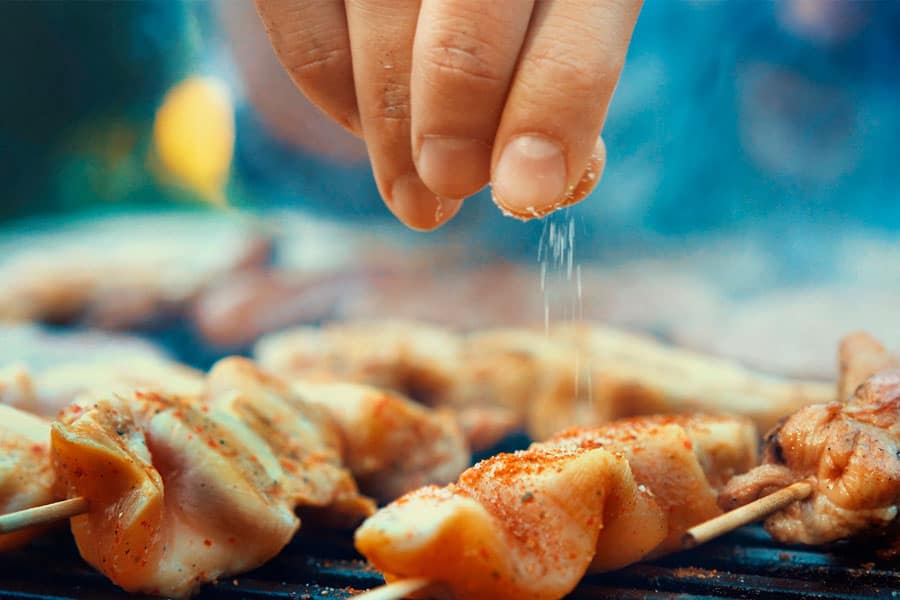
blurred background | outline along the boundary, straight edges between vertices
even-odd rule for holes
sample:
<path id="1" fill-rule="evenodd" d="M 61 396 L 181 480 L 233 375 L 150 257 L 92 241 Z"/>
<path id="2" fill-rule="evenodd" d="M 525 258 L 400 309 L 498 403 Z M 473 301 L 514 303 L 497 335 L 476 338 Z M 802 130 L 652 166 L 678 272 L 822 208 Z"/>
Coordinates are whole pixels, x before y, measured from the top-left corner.
<path id="1" fill-rule="evenodd" d="M 900 344 L 900 162 L 895 147 L 900 135 L 900 5 L 897 1 L 801 0 L 671 0 L 646 2 L 604 131 L 609 160 L 602 183 L 584 203 L 541 221 L 522 223 L 501 216 L 485 193 L 468 201 L 454 223 L 435 234 L 411 234 L 394 222 L 379 199 L 362 144 L 326 121 L 294 88 L 270 49 L 251 2 L 146 0 L 134 2 L 5 2 L 0 5 L 0 62 L 5 83 L 0 98 L 0 176 L 3 182 L 1 282 L 8 318 L 134 327 L 136 317 L 100 316 L 84 307 L 38 311 L 35 289 L 14 293 L 24 277 L 63 278 L 45 263 L 65 264 L 74 254 L 53 243 L 63 222 L 74 244 L 102 245 L 101 258 L 79 259 L 94 279 L 108 277 L 115 257 L 133 256 L 153 274 L 190 255 L 227 255 L 222 231 L 205 229 L 209 219 L 227 218 L 266 240 L 268 251 L 252 273 L 222 279 L 223 265 L 178 298 L 196 336 L 232 349 L 245 347 L 256 335 L 291 324 L 334 318 L 395 316 L 425 318 L 471 327 L 587 317 L 639 329 L 689 347 L 721 353 L 770 371 L 829 377 L 837 338 L 848 330 L 866 328 Z M 109 214 L 173 214 L 204 220 L 177 233 L 195 245 L 176 243 L 171 221 L 109 221 Z M 146 261 L 147 247 L 120 253 L 118 244 L 134 244 L 136 236 L 170 247 L 165 261 Z M 122 234 L 103 239 L 87 216 Z M 89 286 L 84 275 L 72 287 Z"/>

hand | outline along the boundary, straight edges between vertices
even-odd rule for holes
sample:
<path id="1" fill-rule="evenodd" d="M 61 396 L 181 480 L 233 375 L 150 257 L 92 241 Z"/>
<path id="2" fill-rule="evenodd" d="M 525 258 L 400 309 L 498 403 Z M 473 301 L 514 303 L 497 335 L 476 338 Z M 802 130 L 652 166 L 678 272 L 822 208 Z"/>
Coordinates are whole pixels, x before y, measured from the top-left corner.
<path id="1" fill-rule="evenodd" d="M 255 0 L 275 51 L 298 87 L 331 118 L 365 140 L 379 190 L 390 210 L 408 226 L 426 231 L 441 226 L 459 210 L 463 199 L 492 182 L 494 201 L 506 213 L 522 218 L 538 217 L 584 198 L 598 182 L 606 154 L 600 134 L 642 0 L 335 0 Z"/>

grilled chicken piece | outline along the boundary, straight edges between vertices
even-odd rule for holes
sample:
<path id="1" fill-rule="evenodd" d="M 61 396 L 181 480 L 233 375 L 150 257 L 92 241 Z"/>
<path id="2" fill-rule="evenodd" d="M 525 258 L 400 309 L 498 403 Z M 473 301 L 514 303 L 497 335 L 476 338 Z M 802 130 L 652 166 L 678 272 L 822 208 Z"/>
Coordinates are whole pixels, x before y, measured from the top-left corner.
<path id="1" fill-rule="evenodd" d="M 534 439 L 545 439 L 568 426 L 592 426 L 620 418 L 660 413 L 688 413 L 699 411 L 750 416 L 763 430 L 804 405 L 835 400 L 833 385 L 811 381 L 794 381 L 753 372 L 732 362 L 673 348 L 647 337 L 597 325 L 561 326 L 547 332 L 528 329 L 504 329 L 457 336 L 445 330 L 402 321 L 352 323 L 300 329 L 263 339 L 257 346 L 257 356 L 264 366 L 276 373 L 293 377 L 327 377 L 371 384 L 396 390 L 430 406 L 445 406 L 454 411 L 473 449 L 488 448 L 509 432 L 525 427 Z"/>
<path id="2" fill-rule="evenodd" d="M 300 410 L 327 413 L 334 423 L 335 438 L 331 446 L 342 448 L 343 460 L 364 492 L 384 501 L 393 499 L 410 490 L 428 484 L 444 484 L 454 480 L 469 465 L 470 456 L 462 433 L 452 416 L 444 412 L 431 410 L 396 394 L 360 384 L 296 381 L 289 386 L 262 371 L 250 360 L 235 357 L 221 360 L 209 374 L 210 392 L 214 397 L 224 391 L 239 390 L 248 398 L 279 396 Z"/>
<path id="3" fill-rule="evenodd" d="M 150 389 L 178 395 L 195 396 L 203 393 L 205 383 L 202 374 L 188 367 L 161 357 L 137 354 L 125 354 L 118 357 L 107 356 L 94 359 L 70 359 L 50 366 L 30 368 L 23 363 L 13 363 L 0 368 L 0 403 L 46 417 L 54 417 L 81 394 L 99 393 L 104 394 L 116 393 L 127 394 L 138 389 Z"/>
<path id="4" fill-rule="evenodd" d="M 184 307 L 211 282 L 249 267 L 264 264 L 270 253 L 270 240 L 260 232 L 253 231 L 240 221 L 196 213 L 183 213 L 175 215 L 121 215 L 25 232 L 15 232 L 0 236 L 0 254 L 5 258 L 0 267 L 0 320 L 62 322 L 78 321 L 104 328 L 124 328 L 144 323 Z"/>
<path id="5" fill-rule="evenodd" d="M 41 412 L 34 383 L 26 366 L 20 363 L 13 363 L 0 368 L 0 407 L 10 407 L 36 414 L 40 414 Z"/>
<path id="6" fill-rule="evenodd" d="M 900 369 L 900 359 L 891 355 L 884 346 L 868 334 L 863 332 L 858 332 L 847 336 L 841 341 L 838 352 L 839 364 L 838 401 L 844 402 L 852 398 L 855 391 L 861 385 L 870 377 L 881 371 L 889 369 Z"/>
<path id="7" fill-rule="evenodd" d="M 760 430 L 766 430 L 783 417 L 804 406 L 835 400 L 833 385 L 811 381 L 789 380 L 765 375 L 748 370 L 731 361 L 703 355 L 668 346 L 648 337 L 597 325 L 586 327 L 577 325 L 558 328 L 553 333 L 554 338 L 568 340 L 587 356 L 581 361 L 591 369 L 590 378 L 593 382 L 593 402 L 600 412 L 599 418 L 610 412 L 620 417 L 657 413 L 690 413 L 695 411 L 743 415 L 752 418 Z"/>
<path id="8" fill-rule="evenodd" d="M 134 337 L 91 331 L 58 333 L 33 325 L 0 325 L 0 338 L 5 342 L 0 348 L 0 404 L 5 404 L 47 417 L 53 417 L 80 394 L 93 391 L 104 393 L 115 391 L 125 393 L 139 387 L 152 387 L 172 393 L 190 395 L 202 393 L 203 378 L 201 373 L 173 361 L 153 345 Z"/>
<path id="9" fill-rule="evenodd" d="M 845 404 L 836 402 L 811 406 L 798 411 L 767 435 L 763 465 L 730 481 L 720 497 L 720 504 L 728 509 L 742 505 L 797 481 L 808 480 L 813 486 L 813 492 L 807 499 L 794 503 L 766 520 L 765 527 L 773 537 L 785 543 L 821 544 L 856 536 L 886 533 L 895 528 L 900 500 L 900 370 L 887 370 L 872 376 L 857 388 L 852 398 Z"/>
<path id="10" fill-rule="evenodd" d="M 363 491 L 383 501 L 389 501 L 413 489 L 430 484 L 442 485 L 454 481 L 470 463 L 471 458 L 463 433 L 452 414 L 446 411 L 428 409 L 396 394 L 360 384 L 311 382 L 297 382 L 292 387 L 305 401 L 321 406 L 335 418 L 343 434 L 344 460 Z"/>
<path id="11" fill-rule="evenodd" d="M 53 488 L 54 478 L 49 456 L 50 426 L 48 421 L 9 406 L 0 405 L 0 501 L 0 513 L 8 513 L 49 503 L 54 499 Z M 42 533 L 42 529 L 31 529 L 0 535 L 0 553 L 25 544 Z"/>
<path id="12" fill-rule="evenodd" d="M 475 450 L 487 448 L 521 425 L 521 420 L 508 408 L 512 403 L 506 399 L 500 404 L 484 401 L 484 397 L 472 398 L 471 394 L 460 395 L 456 392 L 467 383 L 460 380 L 462 350 L 461 339 L 448 331 L 437 327 L 401 321 L 361 322 L 330 324 L 322 328 L 304 327 L 266 337 L 257 344 L 254 354 L 262 367 L 291 381 L 333 381 L 360 383 L 395 392 L 431 407 L 446 407 L 452 410 L 471 447 Z M 486 384 L 483 379 L 475 384 Z"/>
<path id="13" fill-rule="evenodd" d="M 293 510 L 299 506 L 335 508 L 344 520 L 354 511 L 357 519 L 371 513 L 374 505 L 357 494 L 351 477 L 340 466 L 337 450 L 328 445 L 329 435 L 307 435 L 321 424 L 305 424 L 300 413 L 288 409 L 276 398 L 245 398 L 238 389 L 233 394 L 220 393 L 213 404 L 143 391 L 75 402 L 51 428 L 51 455 L 63 496 L 84 496 L 91 505 L 88 513 L 71 519 L 72 530 L 83 558 L 127 591 L 178 597 L 189 595 L 200 584 L 225 575 L 250 570 L 276 555 L 300 526 Z"/>
<path id="14" fill-rule="evenodd" d="M 522 598 L 545 600 L 560 598 L 573 589 L 585 573 L 613 569 L 673 549 L 678 538 L 689 527 L 717 513 L 715 485 L 752 464 L 757 445 L 752 424 L 747 421 L 701 416 L 636 419 L 593 429 L 574 430 L 515 454 L 500 454 L 465 471 L 457 483 L 441 488 L 431 486 L 412 492 L 379 511 L 356 531 L 356 546 L 386 578 L 425 577 L 450 590 L 454 598 Z"/>
<path id="15" fill-rule="evenodd" d="M 364 383 L 403 394 L 427 405 L 434 404 L 434 399 L 454 380 L 459 356 L 459 341 L 456 336 L 440 328 L 400 321 L 336 323 L 320 328 L 304 327 L 265 337 L 257 344 L 255 355 L 262 367 L 278 375 L 292 379 L 328 379 Z"/>
<path id="16" fill-rule="evenodd" d="M 667 537 L 652 553 L 658 555 L 678 549 L 684 532 L 694 525 L 722 513 L 717 504 L 719 490 L 735 475 L 746 472 L 757 464 L 758 434 L 752 422 L 746 419 L 705 415 L 677 415 L 642 417 L 623 420 L 597 428 L 577 428 L 561 433 L 547 441 L 544 445 L 586 450 L 600 448 L 625 455 L 637 482 L 651 490 L 657 503 L 667 516 Z M 620 549 L 608 545 L 598 549 L 598 556 L 608 561 L 616 561 Z M 602 564 L 603 570 L 620 567 L 632 560 L 622 564 Z"/>

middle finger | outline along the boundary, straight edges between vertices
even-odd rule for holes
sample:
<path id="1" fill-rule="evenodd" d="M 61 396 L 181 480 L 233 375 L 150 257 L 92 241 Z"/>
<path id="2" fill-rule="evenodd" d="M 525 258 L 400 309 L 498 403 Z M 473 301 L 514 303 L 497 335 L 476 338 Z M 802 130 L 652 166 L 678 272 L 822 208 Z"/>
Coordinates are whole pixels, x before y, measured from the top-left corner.
<path id="1" fill-rule="evenodd" d="M 430 189 L 453 198 L 467 197 L 486 185 L 490 175 L 491 150 L 521 47 L 527 31 L 532 12 L 533 0 L 423 0 L 414 46 L 412 88 L 412 131 L 413 149 L 420 175 Z"/>
<path id="2" fill-rule="evenodd" d="M 388 207 L 402 222 L 415 229 L 428 230 L 436 228 L 451 218 L 459 209 L 461 201 L 439 198 L 424 185 L 418 175 L 412 159 L 410 131 L 410 78 L 413 43 L 420 4 L 420 0 L 345 0 L 350 39 L 354 78 L 362 128 L 378 188 Z"/>

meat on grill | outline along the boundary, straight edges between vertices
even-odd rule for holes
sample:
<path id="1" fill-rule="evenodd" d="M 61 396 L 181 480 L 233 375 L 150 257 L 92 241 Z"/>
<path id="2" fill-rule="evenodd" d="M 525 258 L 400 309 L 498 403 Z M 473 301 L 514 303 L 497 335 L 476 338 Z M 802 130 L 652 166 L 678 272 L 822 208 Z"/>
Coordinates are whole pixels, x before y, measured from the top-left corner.
<path id="1" fill-rule="evenodd" d="M 461 430 L 449 414 L 419 405 L 397 394 L 361 384 L 330 382 L 296 381 L 289 385 L 261 370 L 250 360 L 233 357 L 219 362 L 209 375 L 211 394 L 217 394 L 222 390 L 240 390 L 249 398 L 274 395 L 287 399 L 298 409 L 306 407 L 326 412 L 335 425 L 339 435 L 343 461 L 365 493 L 385 502 L 425 484 L 444 484 L 452 481 L 470 464 L 470 454 Z"/>
<path id="2" fill-rule="evenodd" d="M 773 537 L 785 543 L 821 544 L 858 536 L 887 534 L 889 539 L 896 539 L 896 519 L 900 502 L 900 370 L 891 368 L 896 363 L 873 338 L 859 334 L 845 338 L 841 346 L 841 388 L 853 392 L 845 403 L 835 402 L 810 406 L 797 411 L 767 435 L 763 465 L 729 482 L 719 501 L 724 508 L 736 507 L 797 481 L 806 480 L 812 484 L 813 492 L 807 499 L 794 503 L 767 519 L 765 526 Z M 885 366 L 890 367 L 875 373 L 871 372 Z"/>
<path id="3" fill-rule="evenodd" d="M 125 590 L 176 597 L 189 595 L 197 586 L 218 577 L 252 569 L 273 557 L 290 541 L 300 524 L 294 509 L 326 509 L 337 523 L 350 524 L 371 513 L 374 504 L 359 494 L 351 476 L 340 463 L 339 435 L 323 411 L 313 407 L 301 413 L 276 395 L 249 397 L 239 392 L 218 395 L 211 403 L 140 391 L 127 396 L 115 395 L 80 400 L 68 408 L 51 429 L 51 457 L 62 496 L 87 498 L 90 512 L 71 518 L 71 529 L 83 558 Z"/>
<path id="4" fill-rule="evenodd" d="M 672 550 L 686 528 L 721 512 L 716 503 L 717 487 L 731 475 L 752 467 L 756 453 L 756 430 L 748 420 L 695 415 L 627 420 L 592 429 L 575 429 L 515 454 L 501 454 L 481 462 L 463 473 L 457 483 L 444 487 L 429 486 L 406 495 L 377 512 L 356 531 L 356 546 L 388 580 L 423 576 L 450 590 L 454 598 L 507 598 L 558 599 L 572 590 L 585 573 L 612 569 Z"/>
<path id="5" fill-rule="evenodd" d="M 54 500 L 53 484 L 54 480 L 49 458 L 50 422 L 10 406 L 0 405 L 0 513 L 7 513 L 43 505 Z M 23 545 L 41 533 L 42 529 L 29 529 L 0 535 L 0 553 Z"/>
<path id="6" fill-rule="evenodd" d="M 491 446 L 509 431 L 525 427 L 534 439 L 545 439 L 565 428 L 578 425 L 595 425 L 619 418 L 660 413 L 716 412 L 750 416 L 763 429 L 802 406 L 835 399 L 833 385 L 809 381 L 795 381 L 758 374 L 729 361 L 673 348 L 647 337 L 597 325 L 559 326 L 548 332 L 526 328 L 489 330 L 463 335 L 441 328 L 397 321 L 366 321 L 302 328 L 265 338 L 257 345 L 256 354 L 263 366 L 286 377 L 322 377 L 367 383 L 398 391 L 430 406 L 442 406 L 454 411 L 474 450 Z"/>

